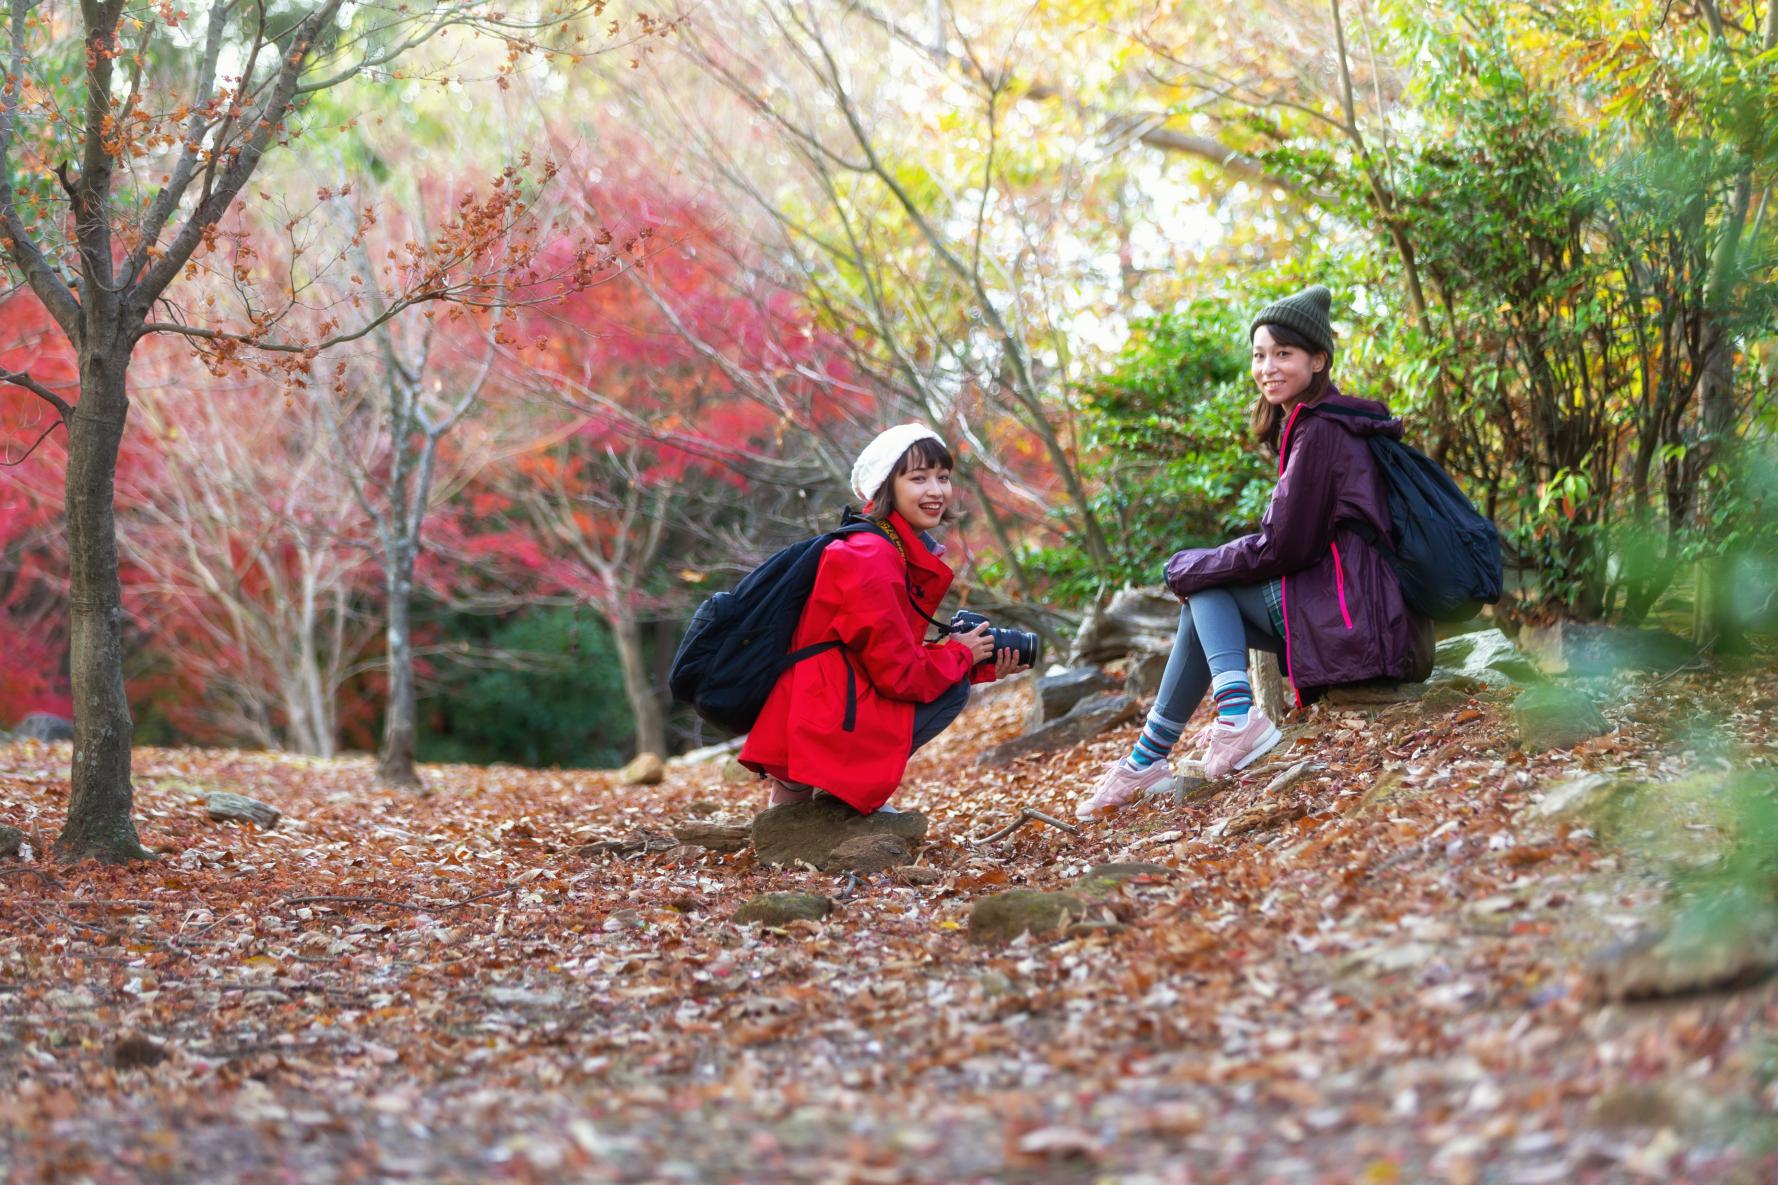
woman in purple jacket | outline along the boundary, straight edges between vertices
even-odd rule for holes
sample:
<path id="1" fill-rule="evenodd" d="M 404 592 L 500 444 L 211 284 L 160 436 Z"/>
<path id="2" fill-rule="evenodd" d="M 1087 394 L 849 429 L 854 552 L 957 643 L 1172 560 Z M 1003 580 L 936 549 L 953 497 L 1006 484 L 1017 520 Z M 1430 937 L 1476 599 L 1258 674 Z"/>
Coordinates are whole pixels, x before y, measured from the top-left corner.
<path id="1" fill-rule="evenodd" d="M 1259 389 L 1251 424 L 1262 451 L 1278 460 L 1279 477 L 1258 531 L 1215 548 L 1181 550 L 1166 564 L 1166 583 L 1184 603 L 1175 642 L 1152 710 L 1131 753 L 1108 768 L 1076 810 L 1082 819 L 1125 804 L 1171 777 L 1166 759 L 1208 690 L 1213 695 L 1216 715 L 1202 762 L 1211 779 L 1244 768 L 1278 744 L 1283 734 L 1255 705 L 1245 658 L 1250 648 L 1279 653 L 1298 706 L 1327 686 L 1376 678 L 1423 679 L 1432 667 L 1432 624 L 1407 610 L 1395 574 L 1370 539 L 1386 539 L 1391 525 L 1382 481 L 1365 438 L 1375 432 L 1399 438 L 1403 427 L 1380 402 L 1342 396 L 1330 381 L 1333 348 L 1329 289 L 1316 285 L 1263 309 L 1250 326 L 1252 374 Z"/>

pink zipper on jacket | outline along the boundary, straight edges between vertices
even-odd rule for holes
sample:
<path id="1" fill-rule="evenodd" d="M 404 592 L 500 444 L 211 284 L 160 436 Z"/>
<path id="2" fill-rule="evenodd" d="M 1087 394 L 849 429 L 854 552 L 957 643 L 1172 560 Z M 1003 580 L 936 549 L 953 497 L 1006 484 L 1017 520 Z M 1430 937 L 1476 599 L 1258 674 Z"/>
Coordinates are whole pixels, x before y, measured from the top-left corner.
<path id="1" fill-rule="evenodd" d="M 1335 564 L 1336 588 L 1340 607 L 1345 626 L 1349 631 L 1355 627 L 1348 609 L 1345 588 L 1342 559 L 1336 541 L 1329 541 Z"/>
<path id="2" fill-rule="evenodd" d="M 1284 673 L 1290 684 L 1296 708 L 1300 709 L 1304 706 L 1300 691 L 1295 681 L 1292 668 L 1288 605 L 1287 578 L 1280 575 L 1280 611 L 1283 618 L 1284 642 Z M 1286 461 L 1290 432 L 1304 405 L 1300 403 L 1291 411 L 1282 431 L 1279 452 L 1278 474 L 1282 477 Z"/>

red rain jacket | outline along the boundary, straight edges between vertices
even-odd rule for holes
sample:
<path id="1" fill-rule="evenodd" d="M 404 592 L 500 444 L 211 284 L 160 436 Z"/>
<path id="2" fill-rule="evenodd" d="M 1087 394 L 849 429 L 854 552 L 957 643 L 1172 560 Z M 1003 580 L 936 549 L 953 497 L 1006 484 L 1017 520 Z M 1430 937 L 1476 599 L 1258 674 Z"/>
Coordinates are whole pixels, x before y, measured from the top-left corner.
<path id="1" fill-rule="evenodd" d="M 958 641 L 923 642 L 928 623 L 914 608 L 933 615 L 955 576 L 898 513 L 888 521 L 906 547 L 907 560 L 889 539 L 868 531 L 850 535 L 827 545 L 792 644 L 794 649 L 837 638 L 843 645 L 798 663 L 780 676 L 738 758 L 755 771 L 823 789 L 865 813 L 885 804 L 900 782 L 910 755 L 915 704 L 931 702 L 973 671 L 971 650 Z M 986 664 L 972 677 L 978 682 L 993 679 L 993 664 Z M 846 720 L 849 681 L 856 693 L 853 720 Z"/>

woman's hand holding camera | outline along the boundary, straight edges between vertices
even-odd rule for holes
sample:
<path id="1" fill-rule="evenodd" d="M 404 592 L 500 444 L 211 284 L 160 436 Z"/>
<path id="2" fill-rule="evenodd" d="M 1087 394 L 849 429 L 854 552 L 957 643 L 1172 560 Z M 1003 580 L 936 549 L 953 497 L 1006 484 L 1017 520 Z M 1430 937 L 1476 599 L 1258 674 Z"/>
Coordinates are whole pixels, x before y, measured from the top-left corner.
<path id="1" fill-rule="evenodd" d="M 984 621 L 971 630 L 953 635 L 954 639 L 960 642 L 970 650 L 974 664 L 979 664 L 995 658 L 995 640 L 991 625 Z"/>

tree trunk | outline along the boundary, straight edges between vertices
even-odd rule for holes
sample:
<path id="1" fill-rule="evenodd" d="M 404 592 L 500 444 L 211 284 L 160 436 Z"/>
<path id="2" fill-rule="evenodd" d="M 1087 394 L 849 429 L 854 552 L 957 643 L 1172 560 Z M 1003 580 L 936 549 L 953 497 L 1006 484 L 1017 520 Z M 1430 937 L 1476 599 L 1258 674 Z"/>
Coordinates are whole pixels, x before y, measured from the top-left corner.
<path id="1" fill-rule="evenodd" d="M 1273 722 L 1281 721 L 1293 708 L 1293 699 L 1283 680 L 1278 657 L 1268 651 L 1254 650 L 1248 654 L 1251 683 L 1256 706 Z"/>
<path id="2" fill-rule="evenodd" d="M 634 720 L 638 755 L 649 752 L 662 757 L 667 756 L 663 713 L 647 669 L 640 625 L 630 608 L 613 596 L 606 611 L 611 625 L 625 692 Z"/>
<path id="3" fill-rule="evenodd" d="M 417 741 L 417 705 L 411 633 L 411 575 L 413 564 L 411 551 L 398 547 L 390 565 L 387 613 L 387 668 L 389 684 L 379 765 L 379 777 L 385 784 L 402 789 L 423 789 L 423 784 L 415 768 Z"/>
<path id="4" fill-rule="evenodd" d="M 69 422 L 65 496 L 70 565 L 70 664 L 75 724 L 68 818 L 53 850 L 58 861 L 72 862 L 90 858 L 112 863 L 152 858 L 140 843 L 132 817 L 131 755 L 133 728 L 123 677 L 122 611 L 114 510 L 114 480 L 128 406 L 125 382 L 129 346 L 106 341 L 81 359 L 81 400 Z"/>

